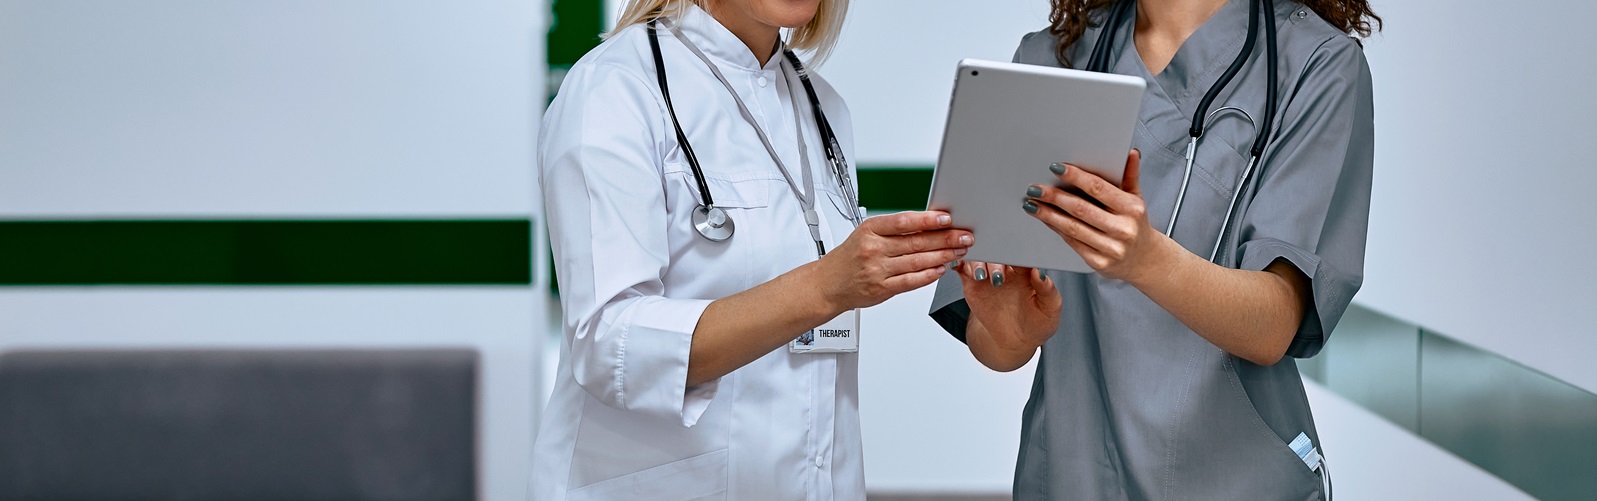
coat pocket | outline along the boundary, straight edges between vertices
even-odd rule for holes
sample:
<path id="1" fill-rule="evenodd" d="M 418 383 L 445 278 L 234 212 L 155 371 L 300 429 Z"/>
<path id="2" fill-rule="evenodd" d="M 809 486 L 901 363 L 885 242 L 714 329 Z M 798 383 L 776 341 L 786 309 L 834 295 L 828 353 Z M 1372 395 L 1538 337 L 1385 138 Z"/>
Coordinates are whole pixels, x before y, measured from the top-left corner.
<path id="1" fill-rule="evenodd" d="M 715 206 L 725 208 L 742 208 L 746 209 L 763 208 L 769 206 L 772 188 L 783 182 L 767 173 L 758 173 L 719 175 L 706 173 L 704 180 Z M 696 205 L 703 200 L 698 183 L 688 166 L 668 165 L 665 174 L 670 190 L 683 194 Z"/>
<path id="2" fill-rule="evenodd" d="M 724 497 L 728 486 L 728 450 L 723 449 L 650 468 L 593 484 L 570 491 L 567 498 L 571 501 L 619 501 L 638 500 L 659 501 L 716 499 Z"/>

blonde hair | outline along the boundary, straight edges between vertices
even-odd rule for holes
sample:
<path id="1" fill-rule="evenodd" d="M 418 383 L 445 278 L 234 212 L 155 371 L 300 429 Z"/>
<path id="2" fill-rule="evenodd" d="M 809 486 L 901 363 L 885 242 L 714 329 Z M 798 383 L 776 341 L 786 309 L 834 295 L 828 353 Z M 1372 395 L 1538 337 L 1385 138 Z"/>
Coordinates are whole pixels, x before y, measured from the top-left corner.
<path id="1" fill-rule="evenodd" d="M 849 0 L 821 0 L 816 15 L 808 24 L 792 30 L 787 42 L 791 48 L 810 53 L 810 66 L 818 66 L 830 56 L 841 34 Z M 626 4 L 611 35 L 635 24 L 642 24 L 658 18 L 677 19 L 687 11 L 689 2 L 707 9 L 705 3 L 711 0 L 626 0 Z"/>

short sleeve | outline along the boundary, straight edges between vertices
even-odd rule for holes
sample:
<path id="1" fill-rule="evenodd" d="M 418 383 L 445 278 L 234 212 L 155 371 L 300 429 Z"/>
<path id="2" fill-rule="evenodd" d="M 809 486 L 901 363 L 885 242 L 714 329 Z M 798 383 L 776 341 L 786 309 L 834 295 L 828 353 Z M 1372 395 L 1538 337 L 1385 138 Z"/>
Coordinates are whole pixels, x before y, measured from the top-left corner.
<path id="1" fill-rule="evenodd" d="M 1292 264 L 1312 281 L 1312 311 L 1307 311 L 1286 354 L 1303 359 L 1318 354 L 1362 283 L 1373 168 L 1373 108 L 1370 72 L 1360 46 L 1347 37 L 1338 37 L 1324 44 L 1309 60 L 1301 85 L 1287 106 L 1252 199 L 1237 229 L 1239 268 L 1259 272 L 1278 260 Z"/>
<path id="2" fill-rule="evenodd" d="M 934 295 L 929 314 L 942 328 L 962 343 L 966 343 L 966 331 L 971 313 L 968 304 L 963 296 L 963 288 L 958 273 L 947 273 L 935 284 Z"/>

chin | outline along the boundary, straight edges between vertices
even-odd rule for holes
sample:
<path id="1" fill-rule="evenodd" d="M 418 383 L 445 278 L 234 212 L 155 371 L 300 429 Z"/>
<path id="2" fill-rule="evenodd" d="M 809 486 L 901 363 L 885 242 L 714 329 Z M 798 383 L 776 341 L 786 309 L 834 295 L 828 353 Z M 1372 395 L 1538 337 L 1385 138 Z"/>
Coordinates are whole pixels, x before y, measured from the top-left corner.
<path id="1" fill-rule="evenodd" d="M 811 23 L 818 11 L 820 0 L 752 0 L 759 8 L 767 24 L 786 28 L 799 28 Z"/>

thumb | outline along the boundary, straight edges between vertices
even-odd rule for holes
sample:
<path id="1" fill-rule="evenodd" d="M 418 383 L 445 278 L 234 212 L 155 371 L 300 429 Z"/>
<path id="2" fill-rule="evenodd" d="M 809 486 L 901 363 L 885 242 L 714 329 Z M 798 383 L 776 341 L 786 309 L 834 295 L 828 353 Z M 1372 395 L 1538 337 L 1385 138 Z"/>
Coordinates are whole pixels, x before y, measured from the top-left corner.
<path id="1" fill-rule="evenodd" d="M 1046 275 L 1041 269 L 1033 269 L 1030 273 L 1031 278 L 1030 282 L 1030 286 L 1038 296 L 1039 303 L 1045 308 L 1058 310 L 1062 305 L 1062 297 L 1059 295 L 1054 283 Z"/>
<path id="2" fill-rule="evenodd" d="M 1140 150 L 1132 149 L 1128 156 L 1122 184 L 1122 189 L 1127 192 L 1136 195 L 1141 195 L 1140 188 Z"/>

